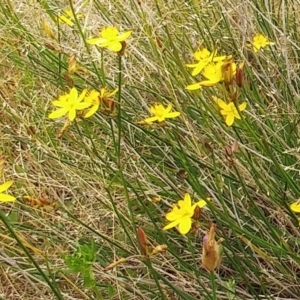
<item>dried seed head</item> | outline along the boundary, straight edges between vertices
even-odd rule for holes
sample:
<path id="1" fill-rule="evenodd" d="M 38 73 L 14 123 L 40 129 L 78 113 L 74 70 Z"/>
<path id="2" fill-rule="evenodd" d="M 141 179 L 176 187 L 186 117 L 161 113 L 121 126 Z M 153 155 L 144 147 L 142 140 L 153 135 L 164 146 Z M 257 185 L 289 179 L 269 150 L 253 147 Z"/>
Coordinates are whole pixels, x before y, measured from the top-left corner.
<path id="1" fill-rule="evenodd" d="M 219 265 L 221 261 L 223 252 L 223 247 L 221 244 L 223 240 L 224 239 L 220 239 L 217 243 L 215 240 L 215 235 L 216 225 L 212 222 L 210 229 L 204 237 L 203 239 L 202 258 L 202 264 L 205 269 L 211 272 L 215 270 Z"/>
<path id="2" fill-rule="evenodd" d="M 140 247 L 141 254 L 144 255 L 148 255 L 147 246 L 147 237 L 143 229 L 142 228 L 138 228 L 137 231 L 137 236 Z"/>
<path id="3" fill-rule="evenodd" d="M 74 74 L 77 68 L 76 65 L 76 56 L 73 52 L 69 58 L 68 63 L 68 72 L 70 75 Z"/>
<path id="4" fill-rule="evenodd" d="M 236 82 L 237 86 L 241 87 L 243 86 L 244 78 L 243 68 L 245 64 L 245 61 L 241 62 L 243 63 L 240 63 L 236 71 Z"/>

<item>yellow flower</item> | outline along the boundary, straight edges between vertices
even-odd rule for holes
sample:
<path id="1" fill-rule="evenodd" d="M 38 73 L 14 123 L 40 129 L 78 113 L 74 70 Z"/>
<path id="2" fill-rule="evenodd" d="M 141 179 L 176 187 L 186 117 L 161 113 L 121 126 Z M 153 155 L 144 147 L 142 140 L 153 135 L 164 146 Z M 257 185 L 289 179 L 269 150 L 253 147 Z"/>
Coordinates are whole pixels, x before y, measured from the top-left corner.
<path id="1" fill-rule="evenodd" d="M 211 63 L 204 67 L 202 74 L 208 80 L 204 80 L 200 82 L 190 85 L 189 85 L 185 88 L 188 90 L 195 90 L 200 89 L 203 87 L 201 86 L 209 87 L 214 85 L 218 83 L 224 79 L 223 69 L 223 65 L 224 65 L 223 61 L 221 61 L 216 63 Z"/>
<path id="2" fill-rule="evenodd" d="M 232 81 L 233 77 L 236 73 L 236 64 L 233 62 L 231 54 L 230 56 L 225 57 L 221 60 L 216 63 L 210 63 L 206 65 L 203 69 L 202 75 L 207 79 L 194 84 L 189 85 L 185 88 L 188 90 L 194 90 L 201 89 L 204 85 L 204 87 L 208 87 L 213 86 L 220 82 L 224 80 L 224 79 Z"/>
<path id="3" fill-rule="evenodd" d="M 171 222 L 163 228 L 163 230 L 167 230 L 172 228 L 176 226 L 178 226 L 178 230 L 182 235 L 186 234 L 190 231 L 192 224 L 192 218 L 194 214 L 194 211 L 197 206 L 201 208 L 205 206 L 206 206 L 207 202 L 205 200 L 201 200 L 196 203 L 192 205 L 191 203 L 191 199 L 190 194 L 186 193 L 183 200 L 179 200 L 177 204 L 174 205 L 172 211 L 166 214 L 166 219 Z"/>
<path id="4" fill-rule="evenodd" d="M 51 113 L 48 117 L 51 119 L 53 119 L 61 117 L 64 115 L 68 114 L 68 117 L 71 122 L 75 119 L 77 110 L 82 110 L 88 108 L 91 104 L 92 103 L 84 102 L 82 101 L 87 91 L 85 88 L 80 95 L 79 97 L 78 94 L 77 88 L 73 87 L 68 94 L 67 94 L 60 96 L 58 100 L 51 101 L 53 105 L 59 107 L 58 109 Z"/>
<path id="5" fill-rule="evenodd" d="M 179 116 L 180 114 L 180 112 L 170 112 L 172 108 L 172 104 L 170 102 L 167 107 L 168 108 L 164 108 L 163 105 L 159 104 L 156 104 L 150 107 L 150 111 L 152 115 L 155 115 L 153 117 L 147 118 L 143 121 L 139 123 L 146 123 L 150 124 L 156 121 L 158 122 L 162 122 L 166 120 L 164 119 L 170 118 L 174 118 Z"/>
<path id="6" fill-rule="evenodd" d="M 1 185 L 0 186 L 0 202 L 13 202 L 17 199 L 16 198 L 10 195 L 4 194 L 3 192 L 7 190 L 13 183 L 13 181 L 8 181 L 6 182 Z"/>
<path id="7" fill-rule="evenodd" d="M 290 208 L 293 212 L 300 213 L 300 202 L 299 200 L 295 202 L 290 205 Z"/>
<path id="8" fill-rule="evenodd" d="M 113 96 L 118 90 L 118 88 L 111 92 L 106 88 L 101 88 L 100 93 L 98 91 L 94 90 L 93 90 L 86 95 L 88 96 L 85 96 L 84 101 L 90 104 L 92 106 L 91 107 L 84 116 L 84 118 L 87 118 L 93 115 L 98 110 L 100 105 L 102 101 L 106 100 Z"/>
<path id="9" fill-rule="evenodd" d="M 61 23 L 65 23 L 71 27 L 75 26 L 74 25 L 74 20 L 75 18 L 73 13 L 72 10 L 68 9 L 65 9 L 59 17 L 58 15 L 58 22 Z M 81 19 L 83 14 L 79 13 L 75 15 L 77 19 Z"/>
<path id="10" fill-rule="evenodd" d="M 269 45 L 275 45 L 275 43 L 273 42 L 268 41 L 268 38 L 261 34 L 257 33 L 253 38 L 252 43 L 253 50 L 255 53 L 259 51 L 260 49 L 265 47 Z"/>
<path id="11" fill-rule="evenodd" d="M 110 27 L 105 27 L 101 32 L 101 37 L 88 39 L 87 43 L 101 47 L 101 48 L 106 47 L 110 50 L 114 52 L 118 52 L 121 51 L 122 47 L 122 42 L 124 41 L 131 36 L 132 31 L 127 31 L 121 34 L 119 32 L 117 28 L 116 27 L 112 27 L 108 26 Z"/>
<path id="12" fill-rule="evenodd" d="M 206 66 L 210 63 L 213 62 L 218 62 L 223 60 L 227 57 L 225 56 L 214 56 L 217 54 L 217 50 L 215 50 L 212 52 L 208 51 L 206 48 L 202 48 L 204 49 L 198 51 L 194 53 L 194 58 L 199 61 L 195 64 L 186 64 L 186 66 L 190 68 L 194 68 L 193 73 L 192 71 L 192 76 L 195 76 L 199 74 L 203 69 Z"/>
<path id="13" fill-rule="evenodd" d="M 241 119 L 240 115 L 238 111 L 233 102 L 231 102 L 228 104 L 226 103 L 222 100 L 218 98 L 214 99 L 216 103 L 220 109 L 220 113 L 225 117 L 225 123 L 229 126 L 230 126 L 234 123 L 234 119 L 237 118 L 237 119 Z M 238 106 L 240 112 L 246 109 L 246 102 L 244 102 Z"/>

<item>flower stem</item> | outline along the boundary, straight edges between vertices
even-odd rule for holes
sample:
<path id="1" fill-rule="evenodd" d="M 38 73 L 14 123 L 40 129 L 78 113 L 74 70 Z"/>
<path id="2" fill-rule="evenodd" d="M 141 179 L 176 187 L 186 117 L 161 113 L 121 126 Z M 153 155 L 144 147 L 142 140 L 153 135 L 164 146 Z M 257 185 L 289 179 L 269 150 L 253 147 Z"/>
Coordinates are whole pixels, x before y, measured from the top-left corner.
<path id="1" fill-rule="evenodd" d="M 116 146 L 117 162 L 118 166 L 120 166 L 121 139 L 121 130 L 122 132 L 121 125 L 122 127 L 121 120 L 121 95 L 122 77 L 122 57 L 120 56 L 118 56 L 118 66 L 119 70 L 118 79 L 118 91 L 117 108 L 117 119 L 118 133 L 117 148 Z"/>
<path id="2" fill-rule="evenodd" d="M 213 300 L 217 300 L 216 288 L 215 275 L 214 271 L 211 271 L 210 274 L 211 281 L 212 291 L 212 298 Z"/>
<path id="3" fill-rule="evenodd" d="M 102 86 L 104 86 L 105 88 L 106 84 L 106 80 L 105 71 L 104 67 L 105 69 L 104 62 L 104 52 L 102 48 L 101 50 L 101 65 L 100 72 L 101 70 L 101 75 L 102 83 L 101 81 Z"/>

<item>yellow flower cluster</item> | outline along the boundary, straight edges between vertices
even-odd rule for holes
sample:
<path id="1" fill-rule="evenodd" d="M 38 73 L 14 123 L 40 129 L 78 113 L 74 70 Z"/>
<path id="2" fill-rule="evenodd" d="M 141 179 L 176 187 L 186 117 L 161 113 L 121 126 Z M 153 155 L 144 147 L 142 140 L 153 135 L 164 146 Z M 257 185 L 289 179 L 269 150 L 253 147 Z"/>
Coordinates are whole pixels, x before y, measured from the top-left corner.
<path id="1" fill-rule="evenodd" d="M 106 88 L 102 88 L 99 92 L 95 90 L 89 91 L 85 88 L 79 96 L 78 91 L 74 86 L 70 91 L 70 92 L 59 97 L 59 99 L 52 101 L 52 104 L 57 107 L 59 107 L 58 109 L 49 114 L 49 118 L 52 119 L 59 118 L 67 114 L 70 121 L 72 121 L 77 117 L 77 111 L 87 110 L 83 115 L 84 118 L 87 118 L 91 116 L 96 113 L 101 103 L 111 98 L 118 90 L 110 91 Z"/>
<path id="2" fill-rule="evenodd" d="M 192 77 L 201 74 L 203 80 L 189 85 L 185 88 L 191 91 L 201 89 L 204 87 L 210 87 L 215 86 L 220 83 L 223 83 L 227 91 L 226 101 L 216 97 L 213 99 L 215 103 L 219 108 L 220 114 L 225 117 L 225 122 L 228 126 L 232 126 L 234 122 L 234 119 L 241 119 L 240 112 L 246 109 L 246 102 L 244 102 L 239 105 L 235 104 L 238 97 L 237 87 L 242 87 L 243 83 L 243 73 L 244 61 L 237 67 L 236 63 L 233 60 L 231 55 L 227 56 L 217 56 L 217 50 L 210 52 L 208 49 L 204 48 L 194 53 L 194 57 L 198 62 L 194 64 L 187 64 L 187 67 L 194 68 L 192 72 Z M 261 49 L 269 45 L 274 45 L 274 43 L 269 41 L 266 37 L 260 34 L 256 34 L 253 38 L 253 42 L 249 44 L 255 53 Z"/>
<path id="3" fill-rule="evenodd" d="M 211 56 L 210 52 L 205 48 L 200 51 L 207 53 L 208 57 L 205 59 L 200 61 L 202 68 L 197 68 L 202 70 L 202 76 L 206 79 L 197 83 L 189 85 L 185 88 L 188 90 L 195 90 L 200 89 L 203 87 L 211 87 L 216 85 L 221 82 L 224 84 L 228 94 L 229 101 L 224 101 L 219 98 L 213 97 L 213 100 L 219 109 L 220 114 L 225 117 L 225 122 L 228 126 L 232 126 L 234 122 L 234 119 L 241 119 L 240 112 L 246 109 L 246 102 L 244 102 L 240 105 L 236 105 L 237 93 L 236 86 L 242 86 L 242 69 L 245 63 L 241 63 L 237 69 L 237 67 L 231 56 L 221 56 L 217 57 Z M 193 55 L 196 57 L 197 52 Z M 216 51 L 212 52 L 216 54 Z M 188 64 L 187 66 L 193 66 Z M 195 73 L 194 71 L 192 75 Z"/>

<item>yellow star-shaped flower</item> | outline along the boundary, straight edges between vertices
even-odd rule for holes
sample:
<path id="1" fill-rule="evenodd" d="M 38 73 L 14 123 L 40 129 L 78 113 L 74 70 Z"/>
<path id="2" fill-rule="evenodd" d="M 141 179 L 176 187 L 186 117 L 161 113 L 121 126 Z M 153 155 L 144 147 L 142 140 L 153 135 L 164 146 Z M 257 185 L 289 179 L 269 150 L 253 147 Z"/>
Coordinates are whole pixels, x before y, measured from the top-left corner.
<path id="1" fill-rule="evenodd" d="M 275 43 L 268 40 L 268 38 L 261 34 L 257 33 L 253 38 L 252 43 L 253 50 L 255 53 L 259 51 L 260 49 L 265 47 L 269 45 L 275 45 Z"/>
<path id="2" fill-rule="evenodd" d="M 84 99 L 85 102 L 90 103 L 91 107 L 85 114 L 84 117 L 87 118 L 91 116 L 97 112 L 102 101 L 109 99 L 118 91 L 118 88 L 113 91 L 110 91 L 106 88 L 101 88 L 100 92 L 93 90 L 87 94 L 87 95 Z"/>
<path id="3" fill-rule="evenodd" d="M 194 68 L 193 73 L 192 71 L 192 76 L 195 76 L 199 74 L 203 69 L 205 67 L 212 62 L 217 62 L 222 61 L 227 57 L 225 56 L 216 56 L 217 52 L 217 50 L 215 50 L 212 52 L 211 52 L 205 48 L 194 53 L 194 58 L 199 61 L 195 64 L 187 64 L 186 66 L 190 68 Z"/>
<path id="4" fill-rule="evenodd" d="M 150 113 L 155 116 L 147 118 L 146 119 L 138 123 L 142 124 L 147 123 L 147 124 L 151 124 L 154 122 L 162 122 L 166 120 L 164 119 L 170 118 L 174 118 L 179 116 L 180 114 L 180 112 L 171 112 L 172 106 L 172 105 L 170 102 L 167 107 L 168 108 L 163 108 L 165 107 L 161 104 L 156 104 L 150 107 Z"/>
<path id="5" fill-rule="evenodd" d="M 206 79 L 194 84 L 189 85 L 185 88 L 188 90 L 195 90 L 200 89 L 203 87 L 209 87 L 213 86 L 222 81 L 225 79 L 231 81 L 236 73 L 236 64 L 232 61 L 232 57 L 231 56 L 227 56 L 226 58 L 221 61 L 216 62 L 218 63 L 211 63 L 207 65 L 203 68 L 203 70 L 202 74 Z"/>
<path id="6" fill-rule="evenodd" d="M 60 99 L 52 101 L 52 105 L 59 107 L 58 109 L 49 114 L 48 118 L 53 119 L 58 118 L 68 114 L 68 118 L 71 122 L 72 121 L 76 118 L 77 110 L 82 110 L 88 108 L 92 104 L 87 102 L 83 102 L 84 97 L 87 91 L 86 89 L 82 91 L 82 92 L 79 96 L 77 90 L 74 86 L 68 94 L 63 95 L 58 98 Z"/>
<path id="7" fill-rule="evenodd" d="M 220 110 L 221 116 L 222 114 L 225 118 L 225 123 L 229 126 L 230 126 L 234 123 L 234 119 L 241 119 L 239 112 L 245 110 L 246 106 L 246 102 L 244 102 L 238 106 L 239 111 L 238 111 L 233 102 L 228 103 L 228 104 L 222 100 L 218 98 L 217 98 L 215 99 L 214 99 Z"/>
<path id="8" fill-rule="evenodd" d="M 186 193 L 184 198 L 183 200 L 179 200 L 177 204 L 174 205 L 172 211 L 166 214 L 166 219 L 171 222 L 163 228 L 163 230 L 167 230 L 172 228 L 178 226 L 178 230 L 182 235 L 186 234 L 190 231 L 192 224 L 192 218 L 194 214 L 195 209 L 197 206 L 201 208 L 207 205 L 207 203 L 205 200 L 201 200 L 196 203 L 192 205 L 190 194 Z"/>
<path id="9" fill-rule="evenodd" d="M 96 45 L 102 48 L 106 47 L 110 50 L 114 52 L 118 52 L 122 50 L 122 46 L 121 42 L 126 40 L 127 39 L 131 36 L 132 31 L 127 31 L 123 33 L 121 33 L 121 35 L 116 27 L 105 27 L 101 32 L 100 37 L 88 39 L 87 43 L 94 45 Z"/>

